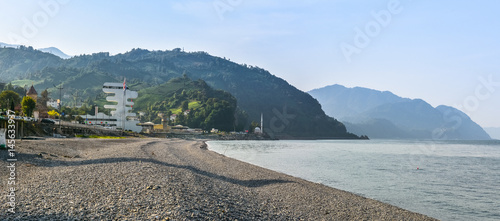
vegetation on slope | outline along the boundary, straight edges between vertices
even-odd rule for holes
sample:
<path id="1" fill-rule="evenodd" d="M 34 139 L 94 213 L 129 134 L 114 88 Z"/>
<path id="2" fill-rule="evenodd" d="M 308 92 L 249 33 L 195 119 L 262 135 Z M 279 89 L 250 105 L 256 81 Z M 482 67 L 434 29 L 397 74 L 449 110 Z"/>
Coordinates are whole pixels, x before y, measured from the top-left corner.
<path id="1" fill-rule="evenodd" d="M 139 91 L 139 97 L 136 101 L 136 110 L 145 112 L 144 120 L 157 123 L 161 123 L 161 115 L 165 120 L 170 121 L 169 117 L 175 114 L 176 118 L 168 123 L 174 125 L 180 124 L 188 126 L 192 128 L 201 128 L 207 130 L 215 128 L 225 131 L 231 131 L 235 129 L 236 99 L 230 94 L 221 90 L 215 90 L 209 87 L 203 80 L 193 81 L 185 76 L 179 78 L 175 78 L 165 83 L 155 87 L 143 89 Z M 242 130 L 244 125 L 238 125 L 238 129 Z"/>
<path id="2" fill-rule="evenodd" d="M 0 61 L 16 54 L 16 59 L 11 59 L 9 65 L 0 66 L 0 72 L 4 77 L 0 81 L 25 80 L 34 82 L 37 90 L 48 90 L 56 98 L 59 92 L 54 88 L 64 86 L 63 92 L 66 97 L 62 102 L 66 104 L 86 103 L 90 105 L 103 101 L 105 96 L 101 89 L 104 82 L 121 82 L 126 76 L 128 88 L 138 91 L 163 84 L 174 78 L 185 75 L 191 79 L 201 79 L 213 88 L 226 91 L 232 95 L 238 100 L 237 107 L 246 113 L 248 118 L 244 123 L 248 126 L 251 121 L 260 122 L 261 112 L 264 116 L 264 127 L 271 136 L 295 138 L 356 138 L 357 136 L 346 132 L 345 126 L 337 120 L 326 115 L 317 101 L 308 94 L 299 90 L 282 79 L 275 76 L 263 69 L 243 64 L 237 64 L 226 59 L 212 56 L 205 52 L 192 52 L 188 53 L 178 49 L 162 51 L 151 51 L 140 49 L 134 49 L 129 52 L 112 56 L 107 53 L 100 53 L 89 55 L 83 55 L 64 60 L 43 52 L 16 49 L 0 48 Z M 146 96 L 145 92 L 139 96 Z"/>

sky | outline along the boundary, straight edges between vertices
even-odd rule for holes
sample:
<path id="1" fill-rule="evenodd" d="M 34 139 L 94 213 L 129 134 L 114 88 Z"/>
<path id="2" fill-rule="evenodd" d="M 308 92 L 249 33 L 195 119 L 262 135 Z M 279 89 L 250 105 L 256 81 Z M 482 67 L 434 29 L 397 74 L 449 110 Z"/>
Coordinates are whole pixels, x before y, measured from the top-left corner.
<path id="1" fill-rule="evenodd" d="M 266 1 L 262 0 L 147 0 L 141 1 L 119 0 L 28 0 L 22 1 L 0 0 L 0 43 L 31 45 L 35 48 L 56 47 L 70 55 L 90 54 L 99 52 L 124 53 L 134 48 L 153 50 L 170 50 L 183 47 L 185 51 L 205 51 L 214 56 L 225 57 L 237 63 L 261 67 L 282 78 L 301 90 L 306 91 L 338 83 L 348 87 L 365 87 L 383 91 L 390 91 L 402 97 L 423 99 L 434 106 L 445 105 L 456 107 L 468 114 L 474 121 L 484 127 L 500 127 L 500 28 L 500 1 L 431 0 L 287 0 Z"/>

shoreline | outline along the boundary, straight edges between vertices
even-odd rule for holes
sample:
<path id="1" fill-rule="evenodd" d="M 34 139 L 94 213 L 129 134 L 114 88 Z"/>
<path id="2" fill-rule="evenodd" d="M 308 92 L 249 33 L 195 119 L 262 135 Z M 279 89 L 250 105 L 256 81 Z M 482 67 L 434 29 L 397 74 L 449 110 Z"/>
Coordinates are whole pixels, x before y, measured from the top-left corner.
<path id="1" fill-rule="evenodd" d="M 435 219 L 394 206 L 347 192 L 253 165 L 208 150 L 204 140 L 159 139 L 155 138 L 141 139 L 140 138 L 114 140 L 84 139 L 65 139 L 25 140 L 17 142 L 18 160 L 18 174 L 16 214 L 0 213 L 0 220 L 23 219 L 116 219 L 124 220 L 143 219 L 173 220 L 192 219 L 207 219 L 310 220 L 361 220 L 366 219 L 431 220 Z M 2 178 L 2 187 L 7 176 L 5 151 L 1 151 L 0 174 Z M 1 210 L 7 211 L 6 200 L 2 200 Z M 2 188 L 2 194 L 6 196 L 6 189 Z"/>

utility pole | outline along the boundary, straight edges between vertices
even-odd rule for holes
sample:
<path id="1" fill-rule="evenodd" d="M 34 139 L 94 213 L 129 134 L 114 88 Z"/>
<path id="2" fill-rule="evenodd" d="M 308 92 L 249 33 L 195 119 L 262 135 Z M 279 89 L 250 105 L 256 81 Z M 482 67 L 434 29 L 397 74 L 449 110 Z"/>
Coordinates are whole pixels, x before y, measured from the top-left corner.
<path id="1" fill-rule="evenodd" d="M 60 87 L 58 87 L 54 85 L 55 88 L 59 90 L 59 96 L 60 94 L 59 99 L 58 106 L 59 112 L 61 112 L 62 100 L 62 89 L 64 89 L 62 83 Z"/>

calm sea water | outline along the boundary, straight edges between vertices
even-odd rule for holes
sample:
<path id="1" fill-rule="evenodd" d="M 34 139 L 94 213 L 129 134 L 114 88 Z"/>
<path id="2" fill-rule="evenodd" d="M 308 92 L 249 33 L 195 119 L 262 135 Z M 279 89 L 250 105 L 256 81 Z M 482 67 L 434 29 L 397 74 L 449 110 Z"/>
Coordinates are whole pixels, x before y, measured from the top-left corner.
<path id="1" fill-rule="evenodd" d="M 351 192 L 443 220 L 500 220 L 500 141 L 394 141 L 384 140 L 352 141 L 325 140 L 321 141 L 209 141 L 209 149 L 236 159 L 301 178 Z"/>

